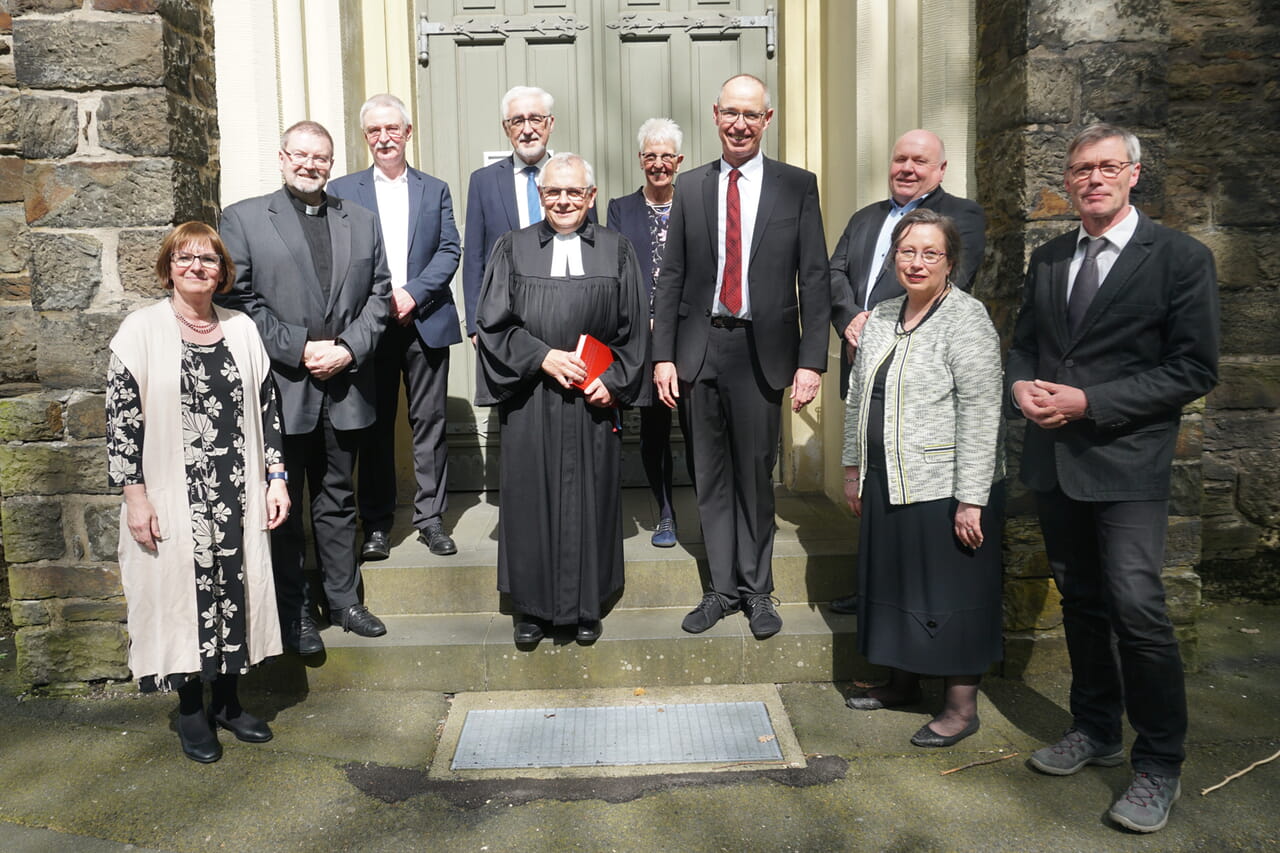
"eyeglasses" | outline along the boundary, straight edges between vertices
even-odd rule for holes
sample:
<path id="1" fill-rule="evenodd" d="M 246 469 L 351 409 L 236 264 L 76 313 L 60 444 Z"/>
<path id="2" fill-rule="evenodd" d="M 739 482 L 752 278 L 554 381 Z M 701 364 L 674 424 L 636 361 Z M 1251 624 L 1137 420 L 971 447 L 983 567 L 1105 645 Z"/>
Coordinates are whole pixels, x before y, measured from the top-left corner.
<path id="1" fill-rule="evenodd" d="M 302 166 L 307 165 L 314 165 L 315 167 L 324 168 L 328 166 L 333 162 L 333 158 L 329 155 L 317 154 L 310 154 L 302 152 L 282 150 L 283 152 L 294 165 Z"/>
<path id="2" fill-rule="evenodd" d="M 364 129 L 365 136 L 372 140 L 379 139 L 385 133 L 390 139 L 397 140 L 403 138 L 406 132 L 406 127 L 399 125 L 390 125 L 381 127 L 372 126 Z"/>
<path id="3" fill-rule="evenodd" d="M 201 267 L 215 269 L 221 266 L 223 260 L 220 256 L 215 254 L 195 255 L 183 252 L 181 253 L 171 253 L 171 260 L 175 265 L 183 268 L 190 267 L 198 261 Z"/>
<path id="4" fill-rule="evenodd" d="M 593 188 L 587 187 L 544 187 L 539 189 L 542 198 L 546 201 L 555 201 L 562 195 L 566 196 L 570 201 L 579 202 L 585 199 Z"/>
<path id="5" fill-rule="evenodd" d="M 1104 178 L 1111 179 L 1117 178 L 1125 168 L 1133 165 L 1133 161 L 1118 162 L 1114 161 L 1107 161 L 1099 163 L 1081 163 L 1069 165 L 1067 171 L 1072 180 L 1081 181 L 1087 180 L 1091 176 L 1095 169 L 1099 171 Z"/>
<path id="6" fill-rule="evenodd" d="M 535 128 L 539 128 L 545 125 L 550 119 L 551 115 L 535 114 L 524 116 L 516 116 L 505 119 L 503 123 L 508 127 L 513 129 L 522 127 L 526 123 Z"/>
<path id="7" fill-rule="evenodd" d="M 722 109 L 717 107 L 716 112 L 717 116 L 721 122 L 727 125 L 735 125 L 740 118 L 748 125 L 753 126 L 761 124 L 768 114 L 764 112 L 742 112 L 732 109 Z"/>
<path id="8" fill-rule="evenodd" d="M 913 249 L 897 249 L 896 254 L 900 262 L 909 264 L 914 262 L 918 256 L 926 265 L 935 265 L 946 257 L 946 253 L 934 250 L 926 250 L 919 252 Z"/>
<path id="9" fill-rule="evenodd" d="M 641 153 L 641 160 L 646 165 L 652 165 L 659 161 L 667 165 L 675 164 L 680 155 L 672 153 L 655 154 L 651 152 Z"/>

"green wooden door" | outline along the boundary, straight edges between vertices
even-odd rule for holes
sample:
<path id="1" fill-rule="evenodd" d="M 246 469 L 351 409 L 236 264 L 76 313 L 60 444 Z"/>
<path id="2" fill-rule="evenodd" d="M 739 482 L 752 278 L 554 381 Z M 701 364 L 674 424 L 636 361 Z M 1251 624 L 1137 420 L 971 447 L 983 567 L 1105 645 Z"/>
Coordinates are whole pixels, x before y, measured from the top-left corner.
<path id="1" fill-rule="evenodd" d="M 450 184 L 460 230 L 465 220 L 467 182 L 471 172 L 511 150 L 500 124 L 500 98 L 513 85 L 538 85 L 554 95 L 556 122 L 550 146 L 553 151 L 575 151 L 590 160 L 596 169 L 601 217 L 608 199 L 633 191 L 643 182 L 637 163 L 635 135 L 640 124 L 653 115 L 673 118 L 685 131 L 686 168 L 717 157 L 720 149 L 710 110 L 722 81 L 736 73 L 754 73 L 776 90 L 775 32 L 764 0 L 478 0 L 418 0 L 417 164 Z M 450 489 L 469 490 L 497 487 L 497 418 L 490 410 L 473 407 L 475 360 L 469 344 L 454 348 L 449 382 Z M 633 414 L 625 441 L 625 480 L 628 485 L 642 485 Z M 776 125 L 765 138 L 765 152 L 776 151 Z M 454 285 L 461 309 L 461 273 Z M 683 477 L 683 460 L 677 460 L 677 473 Z"/>

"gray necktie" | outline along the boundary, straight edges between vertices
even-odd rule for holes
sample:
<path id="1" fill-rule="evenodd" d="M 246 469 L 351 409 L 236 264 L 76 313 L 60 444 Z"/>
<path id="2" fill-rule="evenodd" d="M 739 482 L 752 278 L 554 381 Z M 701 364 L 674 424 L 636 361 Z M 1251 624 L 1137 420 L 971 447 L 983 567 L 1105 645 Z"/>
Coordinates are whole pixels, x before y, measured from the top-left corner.
<path id="1" fill-rule="evenodd" d="M 1104 249 L 1108 242 L 1105 237 L 1091 239 L 1087 237 L 1082 241 L 1085 245 L 1085 255 L 1074 282 L 1067 306 L 1069 329 L 1073 335 L 1077 330 L 1099 286 L 1099 278 L 1097 264 L 1097 256 Z"/>

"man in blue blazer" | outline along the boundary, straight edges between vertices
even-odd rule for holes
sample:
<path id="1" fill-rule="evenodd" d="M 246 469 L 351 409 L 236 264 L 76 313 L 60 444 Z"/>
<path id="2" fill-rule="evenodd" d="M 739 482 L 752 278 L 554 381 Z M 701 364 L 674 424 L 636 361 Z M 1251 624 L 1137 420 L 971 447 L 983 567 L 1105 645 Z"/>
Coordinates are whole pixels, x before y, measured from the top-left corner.
<path id="1" fill-rule="evenodd" d="M 333 194 L 350 199 L 378 216 L 391 274 L 391 318 L 375 356 L 377 420 L 365 433 L 360 450 L 359 506 L 365 537 L 362 553 L 364 560 L 384 560 L 389 554 L 389 537 L 396 503 L 395 430 L 401 374 L 404 378 L 409 420 L 412 432 L 416 483 L 413 522 L 420 538 L 435 555 L 453 555 L 458 549 L 442 523 L 447 504 L 446 404 L 450 346 L 462 340 L 450 283 L 459 263 L 460 245 L 447 184 L 406 164 L 406 152 L 413 130 L 404 102 L 389 93 L 372 96 L 360 109 L 360 123 L 375 162 L 369 169 L 336 179 L 330 186 Z"/>
<path id="2" fill-rule="evenodd" d="M 549 157 L 547 148 L 555 121 L 553 113 L 554 99 L 547 91 L 535 87 L 515 86 L 505 94 L 501 103 L 501 123 L 513 149 L 512 155 L 476 170 L 470 176 L 467 198 L 463 278 L 467 333 L 475 343 L 475 313 L 488 257 L 499 236 L 542 220 L 542 212 L 536 181 Z"/>
<path id="3" fill-rule="evenodd" d="M 548 145 L 555 122 L 553 113 L 554 97 L 540 87 L 515 86 L 504 95 L 500 109 L 502 126 L 513 148 L 512 155 L 473 171 L 469 180 L 466 212 L 463 281 L 467 334 L 475 344 L 475 313 L 489 255 L 496 241 L 508 231 L 517 230 L 542 220 L 542 210 L 537 188 L 538 178 L 549 157 Z M 597 221 L 593 205 L 587 213 L 591 222 Z"/>
<path id="4" fill-rule="evenodd" d="M 1035 494 L 1048 559 L 1059 590 L 1072 673 L 1070 704 L 1073 723 L 1060 742 L 1034 752 L 1028 763 L 1050 775 L 1068 776 L 1090 764 L 1113 766 L 1123 761 L 1122 718 L 1125 713 L 1137 735 L 1131 752 L 1134 780 L 1109 811 L 1112 821 L 1131 830 L 1147 833 L 1162 828 L 1179 793 L 1187 716 L 1182 664 L 1162 585 L 1172 466 L 1182 407 L 1209 392 L 1217 382 L 1219 310 L 1214 259 L 1206 247 L 1185 234 L 1155 224 L 1128 202 L 1141 170 L 1139 141 L 1132 133 L 1110 125 L 1093 125 L 1078 134 L 1068 149 L 1064 188 L 1081 216 L 1081 226 L 1035 249 L 1030 259 L 1005 377 L 1015 407 L 1027 420 L 1020 477 Z"/>

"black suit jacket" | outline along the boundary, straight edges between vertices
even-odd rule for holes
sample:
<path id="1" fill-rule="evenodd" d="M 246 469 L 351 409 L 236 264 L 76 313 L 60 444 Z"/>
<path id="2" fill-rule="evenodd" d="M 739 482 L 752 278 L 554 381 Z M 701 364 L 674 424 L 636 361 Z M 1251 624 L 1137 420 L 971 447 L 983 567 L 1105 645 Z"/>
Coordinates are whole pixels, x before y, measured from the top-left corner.
<path id="1" fill-rule="evenodd" d="M 745 281 L 750 297 L 753 342 L 765 380 L 777 391 L 790 385 L 797 367 L 825 371 L 828 334 L 826 327 L 830 314 L 829 274 L 816 177 L 810 172 L 765 157 L 761 190 Z M 681 381 L 693 382 L 706 357 L 717 272 L 717 187 L 723 160 L 718 159 L 681 176 L 675 192 L 663 262 L 654 297 L 653 361 L 674 361 Z"/>
<path id="2" fill-rule="evenodd" d="M 415 299 L 414 323 L 420 337 L 428 347 L 441 348 L 461 341 L 458 317 L 450 284 L 458 267 L 461 250 L 460 240 L 454 219 L 450 190 L 445 182 L 412 167 L 406 167 L 408 176 L 409 226 L 405 290 Z M 372 166 L 368 169 L 336 179 L 328 185 L 334 195 L 350 199 L 374 213 L 378 214 L 374 170 Z"/>
<path id="3" fill-rule="evenodd" d="M 888 199 L 863 207 L 851 217 L 831 258 L 832 323 L 839 335 L 862 309 L 860 295 L 866 293 L 868 269 L 880 231 L 892 207 L 892 201 Z M 982 207 L 971 200 L 950 195 L 940 186 L 923 200 L 919 207 L 936 211 L 955 220 L 960 233 L 962 248 L 961 262 L 955 276 L 956 285 L 966 291 L 970 291 L 982 261 L 985 247 L 985 216 Z M 871 295 L 870 307 L 904 293 L 894 273 L 892 262 L 887 264 L 880 272 Z"/>
<path id="4" fill-rule="evenodd" d="M 285 188 L 273 193 L 235 203 L 223 211 L 220 234 L 237 269 L 232 291 L 217 299 L 222 305 L 244 311 L 254 319 L 272 362 L 272 370 L 279 392 L 285 432 L 295 436 L 315 429 L 326 395 L 330 420 L 336 430 L 364 428 L 375 420 L 373 353 L 389 316 L 390 277 L 378 222 L 373 213 L 356 204 L 331 196 L 326 213 L 332 247 L 332 273 L 327 303 L 298 217 Z M 301 363 L 305 344 L 310 340 L 340 339 L 355 356 L 352 365 L 327 381 L 317 381 Z"/>
<path id="5" fill-rule="evenodd" d="M 1217 383 L 1219 308 L 1214 258 L 1205 246 L 1183 233 L 1158 225 L 1140 213 L 1138 227 L 1098 290 L 1075 334 L 1068 332 L 1066 314 L 1068 273 L 1079 233 L 1075 229 L 1039 247 L 1031 256 L 1006 372 L 1008 391 L 1014 382 L 1039 378 L 1084 389 L 1088 402 L 1087 417 L 1053 430 L 1027 423 L 1020 479 L 1032 490 L 1047 491 L 1058 485 L 1069 498 L 1085 501 L 1160 500 L 1169 497 L 1170 473 L 1182 406 L 1206 394 Z"/>

